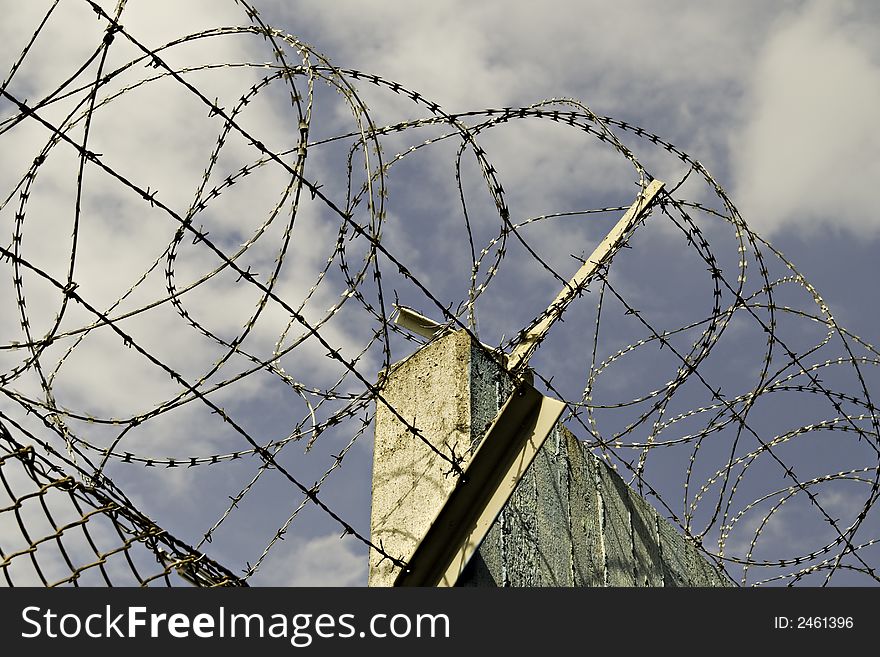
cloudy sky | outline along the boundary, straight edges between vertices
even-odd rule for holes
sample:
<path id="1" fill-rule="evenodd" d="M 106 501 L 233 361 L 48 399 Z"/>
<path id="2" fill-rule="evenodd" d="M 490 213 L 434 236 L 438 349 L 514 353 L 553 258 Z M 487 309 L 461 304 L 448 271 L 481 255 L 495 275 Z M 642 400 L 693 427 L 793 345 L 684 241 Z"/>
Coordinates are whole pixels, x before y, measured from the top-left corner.
<path id="1" fill-rule="evenodd" d="M 47 432 L 24 408 L 44 404 L 64 411 L 67 430 L 91 444 L 90 459 L 107 446 L 142 458 L 221 461 L 188 469 L 146 468 L 110 459 L 105 470 L 147 514 L 182 539 L 196 545 L 210 529 L 214 540 L 201 546 L 236 573 L 267 554 L 251 583 L 349 585 L 366 583 L 366 547 L 321 510 L 277 472 L 260 473 L 255 457 L 231 458 L 237 451 L 282 440 L 279 455 L 291 477 L 309 487 L 329 470 L 321 499 L 364 537 L 368 532 L 372 405 L 359 401 L 367 382 L 387 363 L 369 308 L 389 312 L 394 297 L 440 320 L 438 307 L 410 282 L 388 273 L 380 298 L 364 243 L 321 198 L 370 222 L 347 206 L 380 156 L 356 149 L 348 176 L 349 140 L 328 139 L 364 129 L 364 113 L 352 113 L 349 96 L 318 78 L 310 96 L 305 77 L 296 78 L 301 99 L 292 103 L 269 42 L 256 34 L 218 28 L 253 25 L 243 6 L 235 2 L 128 0 L 118 20 L 138 43 L 118 34 L 102 59 L 105 26 L 85 0 L 25 3 L 1 0 L 0 75 L 7 95 L 0 100 L 0 244 L 63 285 L 73 281 L 89 304 L 107 314 L 164 369 L 107 329 L 82 332 L 96 317 L 37 274 L 0 261 L 0 371 L 4 377 L 0 411 L 35 431 Z M 820 292 L 838 323 L 871 344 L 878 341 L 877 253 L 880 224 L 872 189 L 880 174 L 880 139 L 872 120 L 880 103 L 880 10 L 873 2 L 501 2 L 289 2 L 253 0 L 263 22 L 294 38 L 278 42 L 290 67 L 301 65 L 307 43 L 309 62 L 365 71 L 399 83 L 450 113 L 530 105 L 545 99 L 577 99 L 596 114 L 643 127 L 700 161 L 729 195 L 749 227 L 772 242 Z M 462 192 L 455 185 L 456 142 L 444 139 L 389 168 L 383 243 L 444 306 L 467 298 L 472 262 L 459 193 L 466 197 L 477 252 L 498 236 L 498 212 L 472 156 L 462 164 Z M 487 130 L 480 140 L 504 187 L 512 221 L 591 208 L 629 206 L 639 180 L 630 162 L 594 138 L 546 121 L 519 121 Z M 704 318 L 712 306 L 669 222 L 648 226 L 616 273 L 614 288 L 666 328 Z M 512 243 L 504 267 L 476 308 L 480 338 L 491 345 L 511 337 L 547 304 L 560 284 Z M 537 222 L 522 234 L 552 268 L 567 277 L 620 213 Z M 608 369 L 603 401 L 630 399 L 670 378 L 676 367 L 652 358 Z M 349 75 L 376 126 L 427 118 L 426 106 Z M 687 171 L 678 158 L 628 130 L 616 130 L 652 175 L 674 182 Z M 773 435 L 829 417 L 828 410 L 796 402 L 756 412 Z M 587 377 L 586 352 L 569 364 L 548 356 L 535 362 L 570 398 L 579 399 Z M 792 534 L 782 520 L 764 535 L 764 558 L 812 551 L 829 537 Z M 38 115 L 93 151 L 104 166 L 85 164 L 68 142 L 51 145 L 52 132 L 33 118 L 22 120 L 14 100 L 43 105 Z M 385 161 L 449 130 L 429 125 L 381 138 Z M 651 482 L 664 491 L 663 467 L 675 509 L 688 453 L 664 460 Z M 303 124 L 309 125 L 306 178 L 321 186 L 317 197 L 291 184 Z M 737 255 L 730 228 L 709 223 L 703 226 L 721 262 Z M 236 419 L 240 432 L 186 394 L 180 379 L 210 391 L 210 401 Z M 49 334 L 62 335 L 40 354 L 40 367 L 18 371 L 31 352 L 11 348 Z M 829 445 L 806 443 L 816 457 L 800 455 L 804 479 L 819 475 Z M 601 353 L 608 355 L 645 336 L 622 322 Z M 582 342 L 584 330 L 573 321 L 557 332 L 557 355 Z M 845 517 L 862 499 L 834 488 L 824 502 Z M 718 356 L 734 363 L 752 338 L 744 328 Z M 336 240 L 346 243 L 346 260 L 364 298 L 351 298 Z M 873 465 L 858 450 L 827 467 L 836 471 Z M 688 181 L 689 199 L 719 205 L 708 185 Z M 386 201 L 374 180 L 357 212 Z M 345 420 L 315 439 L 311 428 L 336 414 Z M 392 361 L 410 354 L 415 345 L 394 336 Z M 89 84 L 106 74 L 88 121 Z M 151 67 L 138 44 L 157 50 L 166 66 Z M 855 542 L 878 538 L 876 513 Z M 747 532 L 730 536 L 728 550 L 748 549 Z M 319 329 L 323 342 L 290 317 L 293 310 Z M 50 17 L 18 66 L 19 57 L 51 6 Z M 236 119 L 229 133 L 212 104 Z M 192 226 L 179 240 L 179 218 L 192 215 Z M 741 520 L 754 534 L 762 515 Z M 677 412 L 706 400 L 686 396 Z M 45 162 L 26 177 L 47 144 Z M 31 336 L 20 327 L 24 302 Z M 98 4 L 113 15 L 117 3 L 101 0 Z M 592 301 L 575 317 L 586 323 Z M 793 341 L 812 338 L 792 327 Z M 240 508 L 225 512 L 241 490 Z M 248 271 L 264 286 L 245 284 Z M 290 522 L 284 542 L 272 540 Z M 190 88 L 166 73 L 177 70 Z"/>

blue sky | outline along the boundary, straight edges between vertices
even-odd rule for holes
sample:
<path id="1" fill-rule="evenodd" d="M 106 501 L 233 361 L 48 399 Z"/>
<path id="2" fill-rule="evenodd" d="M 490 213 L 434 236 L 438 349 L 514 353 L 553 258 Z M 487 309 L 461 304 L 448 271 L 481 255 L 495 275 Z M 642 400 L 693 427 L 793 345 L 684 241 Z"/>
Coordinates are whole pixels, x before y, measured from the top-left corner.
<path id="1" fill-rule="evenodd" d="M 872 122 L 880 94 L 880 15 L 870 2 L 544 2 L 255 2 L 262 20 L 296 39 L 283 45 L 289 66 L 301 64 L 296 40 L 327 56 L 334 66 L 378 74 L 453 112 L 532 105 L 545 99 L 576 99 L 596 114 L 643 127 L 697 159 L 727 192 L 748 226 L 777 247 L 817 289 L 841 327 L 877 344 L 876 250 L 880 241 L 873 182 L 880 177 L 880 140 Z M 191 234 L 174 246 L 173 284 L 183 290 L 178 309 L 168 302 L 119 321 L 141 345 L 191 382 L 217 387 L 210 397 L 260 443 L 282 441 L 279 455 L 291 475 L 310 487 L 346 452 L 321 489 L 321 499 L 365 537 L 368 533 L 371 430 L 363 382 L 327 354 L 328 343 L 369 382 L 385 363 L 382 345 L 371 338 L 378 321 L 349 290 L 335 245 L 346 223 L 306 189 L 298 199 L 285 168 L 266 162 L 241 133 L 230 131 L 213 166 L 210 158 L 224 124 L 203 101 L 167 76 L 139 83 L 162 72 L 139 62 L 102 87 L 90 127 L 89 146 L 109 166 L 182 215 L 203 200 L 193 226 L 263 282 L 321 332 L 322 345 L 284 307 L 226 267 Z M 147 469 L 110 460 L 106 471 L 144 511 L 181 538 L 196 544 L 219 521 L 206 550 L 237 573 L 266 554 L 251 583 L 364 584 L 366 548 L 323 512 L 274 471 L 263 475 L 252 456 L 189 469 Z M 65 281 L 75 245 L 75 280 L 93 305 L 122 314 L 166 297 L 168 253 L 177 223 L 96 167 L 85 167 L 80 219 L 75 214 L 78 156 L 63 144 L 54 148 L 33 182 L 22 231 L 22 256 Z M 156 459 L 227 456 L 252 447 L 200 403 L 173 404 L 181 385 L 123 345 L 110 331 L 93 330 L 66 355 L 75 338 L 62 339 L 40 357 L 47 373 L 56 370 L 49 402 L 33 369 L 4 381 L 0 410 L 25 423 L 24 406 L 45 402 L 77 415 L 130 420 L 160 406 L 166 411 L 128 431 L 118 450 Z M 170 46 L 161 56 L 172 68 L 201 67 L 185 75 L 205 98 L 236 114 L 236 123 L 293 167 L 302 121 L 308 120 L 310 144 L 305 173 L 338 208 L 346 205 L 348 140 L 324 141 L 360 128 L 346 97 L 317 79 L 310 115 L 298 115 L 281 80 L 261 86 L 273 48 L 257 35 L 229 32 Z M 386 212 L 381 242 L 443 304 L 456 309 L 466 297 L 473 262 L 455 177 L 456 141 L 448 138 L 394 160 L 395 155 L 449 131 L 428 125 L 382 136 L 382 156 L 388 163 L 387 202 L 375 182 L 354 215 L 368 226 L 367 195 Z M 638 174 L 627 159 L 586 133 L 551 122 L 527 119 L 486 129 L 479 138 L 502 186 L 513 223 L 546 214 L 630 205 L 637 191 Z M 711 278 L 672 222 L 657 213 L 614 263 L 610 285 L 655 325 L 668 330 L 705 317 L 712 307 Z M 105 25 L 83 0 L 62 0 L 7 87 L 8 94 L 33 105 L 61 84 L 100 45 Z M 511 239 L 501 267 L 476 306 L 479 337 L 491 345 L 512 337 L 548 304 L 561 284 Z M 127 32 L 151 49 L 208 28 L 250 24 L 243 6 L 233 2 L 129 2 L 120 19 Z M 589 375 L 589 339 L 595 319 L 595 295 L 573 308 L 532 362 L 569 399 L 580 400 Z M 620 215 L 620 211 L 535 221 L 522 229 L 523 238 L 565 279 Z M 44 127 L 28 121 L 3 124 L 0 171 L 2 247 L 13 245 L 17 199 L 6 201 L 50 136 Z M 382 255 L 382 299 L 362 239 L 354 239 L 342 232 L 348 263 L 369 308 L 389 310 L 395 296 L 438 320 L 441 310 Z M 642 347 L 604 368 L 593 399 L 624 402 L 665 384 L 677 369 L 675 359 Z M 815 509 L 796 496 L 763 532 L 755 553 L 769 560 L 814 552 L 830 540 Z M 761 367 L 763 337 L 736 315 L 703 370 L 734 397 Z M 804 480 L 839 470 L 876 467 L 876 453 L 816 430 L 781 447 Z M 771 393 L 751 415 L 765 439 L 836 416 L 828 403 Z M 472 153 L 467 152 L 460 171 L 476 248 L 495 249 L 501 221 Z M 680 517 L 694 498 L 681 487 L 693 448 L 651 450 L 644 475 Z M 51 3 L 8 3 L 0 33 L 0 68 L 4 78 Z M 349 77 L 377 126 L 428 117 L 427 108 L 383 87 Z M 12 266 L 3 262 L 0 372 L 11 372 L 22 358 Z M 649 140 L 610 125 L 652 176 L 675 182 L 689 167 Z M 606 358 L 646 335 L 609 296 L 599 355 Z M 50 329 L 61 303 L 58 292 L 30 275 L 25 278 L 28 314 L 36 336 Z M 725 272 L 734 272 L 739 255 L 731 226 L 701 214 L 697 220 Z M 863 486 L 840 480 L 818 488 L 846 528 L 865 501 Z M 788 481 L 761 460 L 744 480 L 740 508 Z M 723 432 L 691 465 L 707 482 L 726 457 L 732 439 Z M 728 538 L 727 555 L 744 551 L 768 506 L 744 514 Z M 70 418 L 70 430 L 101 449 L 114 441 L 120 429 Z M 816 323 L 780 320 L 779 335 L 802 350 L 817 338 Z M 142 56 L 135 46 L 119 35 L 109 49 L 107 71 Z M 239 337 L 242 351 L 265 360 L 278 353 L 273 369 L 238 378 L 254 361 L 217 343 Z M 667 410 L 670 417 L 708 401 L 696 384 L 679 392 Z M 681 197 L 720 207 L 709 185 L 693 176 L 681 189 Z M 41 110 L 47 121 L 60 121 L 87 95 L 82 90 Z M 818 308 L 801 287 L 781 289 L 778 303 L 802 310 Z M 356 193 L 378 154 L 355 151 L 352 179 Z M 829 386 L 862 397 L 853 375 L 826 367 Z M 61 332 L 88 325 L 94 318 L 76 306 L 64 309 Z M 596 411 L 604 436 L 627 425 L 626 413 Z M 880 523 L 873 513 L 856 534 L 855 544 L 877 539 Z M 842 342 L 834 341 L 813 356 L 818 363 L 845 355 Z M 392 336 L 392 362 L 412 353 L 414 343 Z M 312 426 L 336 414 L 345 419 L 310 442 Z M 763 246 L 773 277 L 792 273 Z M 690 430 L 684 420 L 658 433 L 669 440 Z M 872 580 L 842 571 L 834 582 L 866 584 Z M 3 100 L 0 122 L 17 115 L 12 103 Z M 226 514 L 230 497 L 245 489 L 238 509 Z M 78 79 L 84 85 L 96 72 L 94 61 Z M 870 365 L 865 374 L 869 390 L 878 380 Z M 316 389 L 341 393 L 323 401 Z M 752 569 L 746 584 L 766 578 Z M 69 134 L 82 139 L 83 120 Z M 717 547 L 718 526 L 706 534 Z"/>

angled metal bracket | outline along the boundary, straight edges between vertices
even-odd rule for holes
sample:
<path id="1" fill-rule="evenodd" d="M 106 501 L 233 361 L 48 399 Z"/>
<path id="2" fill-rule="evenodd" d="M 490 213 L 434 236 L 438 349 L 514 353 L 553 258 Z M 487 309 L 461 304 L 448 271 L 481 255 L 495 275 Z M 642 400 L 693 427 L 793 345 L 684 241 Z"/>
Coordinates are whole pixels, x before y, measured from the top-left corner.
<path id="1" fill-rule="evenodd" d="M 556 424 L 565 406 L 564 402 L 544 396 L 528 383 L 522 383 L 502 407 L 442 508 L 407 562 L 408 566 L 397 577 L 394 586 L 453 586 L 505 505 L 528 467 Z"/>
<path id="2" fill-rule="evenodd" d="M 446 331 L 452 330 L 423 315 L 408 307 L 400 305 L 394 305 L 397 312 L 395 320 L 395 324 L 414 333 L 430 339 L 436 336 L 439 331 L 446 329 Z"/>
<path id="3" fill-rule="evenodd" d="M 571 301 L 583 291 L 592 279 L 596 271 L 610 259 L 623 245 L 623 238 L 646 214 L 665 185 L 662 181 L 654 180 L 639 195 L 637 199 L 560 292 L 548 308 L 543 317 L 536 325 L 532 327 L 509 356 L 507 366 L 510 371 L 520 370 L 526 367 L 529 359 L 550 328 L 561 316 Z"/>

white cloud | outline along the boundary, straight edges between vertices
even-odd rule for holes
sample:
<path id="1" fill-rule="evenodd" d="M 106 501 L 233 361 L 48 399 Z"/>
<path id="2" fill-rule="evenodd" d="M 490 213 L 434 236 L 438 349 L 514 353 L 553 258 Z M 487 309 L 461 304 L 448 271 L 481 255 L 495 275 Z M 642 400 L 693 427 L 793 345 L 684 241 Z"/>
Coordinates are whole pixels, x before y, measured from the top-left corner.
<path id="1" fill-rule="evenodd" d="M 349 537 L 340 539 L 338 534 L 329 534 L 295 542 L 297 546 L 283 557 L 271 557 L 265 568 L 255 576 L 256 580 L 265 584 L 291 586 L 357 586 L 366 584 L 367 564 L 366 553 L 356 539 Z"/>
<path id="2" fill-rule="evenodd" d="M 169 76 L 138 86 L 139 81 L 164 73 L 140 62 L 98 90 L 99 107 L 92 115 L 89 149 L 99 153 L 102 162 L 182 216 L 193 201 L 224 122 Z M 136 310 L 166 296 L 167 249 L 180 223 L 92 164 L 85 167 L 73 278 L 79 295 L 102 312 L 127 297 L 110 315 Z M 158 407 L 183 391 L 182 385 L 104 326 L 91 331 L 67 358 L 63 355 L 76 338 L 62 338 L 40 355 L 46 377 L 61 365 L 52 384 L 55 404 L 72 413 L 122 419 Z M 225 350 L 188 324 L 189 318 L 225 340 L 232 340 L 256 312 L 260 293 L 227 269 L 180 297 L 189 317 L 185 320 L 167 302 L 118 323 L 137 344 L 192 383 L 208 372 Z M 266 282 L 275 265 L 292 211 L 292 195 L 283 196 L 291 175 L 268 163 L 227 188 L 194 219 L 220 249 L 230 255 L 252 240 L 237 262 Z M 79 158 L 70 144 L 55 145 L 34 179 L 22 229 L 21 256 L 64 284 L 72 255 Z M 85 2 L 62 2 L 7 90 L 34 106 L 91 54 L 101 41 L 104 27 Z M 197 400 L 153 418 L 128 433 L 115 449 L 149 458 L 207 456 L 249 449 L 251 445 Z M 201 479 L 185 471 L 121 473 L 118 482 L 161 524 L 196 532 L 208 528 L 216 517 L 182 521 L 183 515 L 207 509 L 200 494 L 224 501 L 235 484 L 222 463 Z M 277 296 L 297 309 L 333 251 L 340 219 L 304 194 L 297 208 L 295 228 L 277 284 Z M 293 390 L 281 395 L 278 380 L 259 373 L 211 395 L 211 401 L 227 409 L 261 444 L 288 437 L 294 422 L 310 415 Z M 129 3 L 121 22 L 133 36 L 151 48 L 208 27 L 249 24 L 243 9 L 234 3 Z M 3 153 L 16 156 L 0 158 L 0 245 L 12 243 L 18 193 L 2 205 L 52 134 L 29 118 L 16 126 L 0 125 Z M 276 153 L 290 149 L 299 141 L 299 126 L 280 80 L 249 101 L 236 121 Z M 272 55 L 259 35 L 231 35 L 175 46 L 161 53 L 172 66 L 270 61 Z M 261 66 L 186 72 L 187 79 L 228 112 L 270 71 Z M 330 388 L 343 371 L 312 338 L 281 359 L 287 372 L 310 388 Z M 0 29 L 0 68 L 5 69 L 18 55 L 45 10 L 34 3 L 17 3 L 7 11 Z M 33 338 L 41 339 L 53 325 L 64 295 L 30 272 L 23 273 L 23 286 Z M 178 291 L 210 275 L 223 261 L 187 235 L 179 245 L 172 269 Z M 290 314 L 270 300 L 243 347 L 259 358 L 268 358 L 289 321 Z M 231 174 L 256 163 L 261 153 L 235 132 L 228 136 L 202 198 Z M 340 317 L 325 325 L 321 334 L 348 357 L 354 357 L 372 336 L 368 326 Z M 11 263 L 0 262 L 5 313 L 0 314 L 0 346 L 27 340 L 19 326 Z M 345 287 L 337 272 L 327 276 L 301 312 L 313 322 L 324 318 Z M 122 428 L 69 420 L 73 434 L 101 448 L 109 444 Z M 3 388 L 46 403 L 40 375 L 32 368 Z M 117 34 L 104 71 L 106 75 L 143 53 Z M 89 326 L 97 318 L 70 301 L 60 331 Z M 40 109 L 40 117 L 59 123 L 87 93 L 80 90 L 72 99 Z M 5 394 L 0 407 L 43 437 L 49 432 Z M 229 379 L 255 364 L 235 354 L 210 381 Z M 26 350 L 2 350 L 3 375 L 26 357 Z M 378 369 L 378 359 L 370 354 L 359 363 L 372 377 Z M 88 84 L 97 71 L 94 64 L 70 88 Z M 263 416 L 293 417 L 289 425 L 271 425 Z M 312 471 L 329 467 L 327 454 L 319 455 Z M 263 223 L 283 200 L 274 223 L 263 231 Z M 309 167 L 308 175 L 323 178 L 321 162 Z M 290 331 L 285 346 L 304 331 L 296 324 Z M 10 103 L 2 103 L 2 118 L 14 115 Z M 201 500 L 192 508 L 176 502 L 179 498 Z M 83 121 L 68 134 L 81 140 Z M 128 85 L 136 86 L 118 97 L 112 95 Z M 325 418 L 329 402 L 318 413 Z M 142 282 L 139 278 L 159 261 Z M 110 12 L 116 2 L 103 2 Z"/>
<path id="3" fill-rule="evenodd" d="M 784 228 L 813 231 L 820 227 L 836 230 L 847 230 L 870 237 L 880 235 L 880 214 L 876 213 L 875 186 L 880 174 L 880 134 L 876 129 L 876 109 L 880 103 L 880 33 L 875 22 L 856 21 L 847 3 L 813 3 L 779 24 L 759 54 L 748 100 L 741 111 L 745 119 L 743 128 L 730 136 L 735 166 L 735 199 L 743 213 L 758 230 L 769 234 Z"/>
<path id="4" fill-rule="evenodd" d="M 417 9 L 402 0 L 374 4 L 343 0 L 297 8 L 296 20 L 276 2 L 283 24 L 302 29 L 303 38 L 332 53 L 335 64 L 374 72 L 413 88 L 452 111 L 464 108 L 527 104 L 550 96 L 576 96 L 597 112 L 629 119 L 651 115 L 656 122 L 643 126 L 676 143 L 713 170 L 752 226 L 770 233 L 782 226 L 875 231 L 880 224 L 872 203 L 872 183 L 880 173 L 880 137 L 873 127 L 875 108 L 880 100 L 880 53 L 875 6 L 849 2 L 826 2 L 654 3 L 630 1 L 613 4 L 564 0 L 530 3 L 452 1 Z M 503 151 L 496 158 L 509 169 L 517 160 Z"/>
<path id="5" fill-rule="evenodd" d="M 477 3 L 455 0 L 413 8 L 412 3 L 400 0 L 366 3 L 355 0 L 297 6 L 294 14 L 287 3 L 274 3 L 278 22 L 329 54 L 336 65 L 364 70 L 395 80 L 452 111 L 482 107 L 517 106 L 552 97 L 575 97 L 599 113 L 631 120 L 651 114 L 657 122 L 646 126 L 691 151 L 697 151 L 704 164 L 720 163 L 730 119 L 735 114 L 743 83 L 766 31 L 791 2 L 769 4 L 762 2 L 647 2 L 634 0 L 612 3 L 577 0 L 548 0 L 539 4 L 493 0 Z"/>

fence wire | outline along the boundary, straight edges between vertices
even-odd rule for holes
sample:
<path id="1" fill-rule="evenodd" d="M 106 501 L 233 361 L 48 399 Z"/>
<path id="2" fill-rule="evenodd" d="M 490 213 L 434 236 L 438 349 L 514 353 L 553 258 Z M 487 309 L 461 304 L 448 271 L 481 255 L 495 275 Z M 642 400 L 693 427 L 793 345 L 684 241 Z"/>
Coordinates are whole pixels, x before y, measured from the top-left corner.
<path id="1" fill-rule="evenodd" d="M 51 3 L 0 85 L 0 134 L 4 155 L 0 253 L 6 318 L 0 326 L 0 569 L 6 584 L 142 584 L 244 585 L 295 542 L 282 540 L 326 527 L 403 566 L 404 558 L 371 543 L 365 515 L 349 488 L 368 451 L 375 407 L 384 405 L 458 477 L 464 457 L 431 439 L 383 398 L 382 375 L 426 341 L 394 325 L 395 304 L 405 304 L 508 354 L 547 316 L 546 302 L 568 279 L 577 258 L 656 176 L 668 184 L 647 218 L 623 238 L 625 248 L 595 274 L 541 343 L 531 362 L 543 387 L 569 404 L 565 422 L 720 566 L 743 585 L 877 583 L 878 412 L 871 398 L 880 352 L 838 324 L 824 299 L 784 256 L 754 231 L 704 165 L 658 135 L 567 98 L 521 106 L 450 112 L 397 82 L 333 63 L 293 35 L 269 25 L 255 6 L 239 0 L 242 25 L 211 28 L 158 44 L 147 39 L 124 0 L 114 5 L 83 0 L 76 7 L 100 28 L 77 35 L 82 61 L 56 61 L 42 89 L 29 72 L 62 9 Z M 113 150 L 131 132 L 160 148 L 166 127 L 185 141 L 164 146 L 185 160 L 201 129 L 213 135 L 183 194 L 161 187 L 161 165 Z M 578 187 L 564 172 L 579 165 L 594 178 L 580 197 L 569 192 L 562 206 L 533 212 L 517 183 L 503 187 L 508 168 Z M 578 147 L 542 161 L 505 145 L 518 138 L 538 147 L 544 134 Z M 146 491 L 175 486 L 189 502 L 176 508 L 154 503 Z M 119 373 L 113 381 L 91 372 L 112 367 Z M 171 113 L 172 96 L 186 109 L 183 117 Z M 144 121 L 142 93 L 153 102 Z M 239 575 L 218 564 L 232 560 Z"/>

